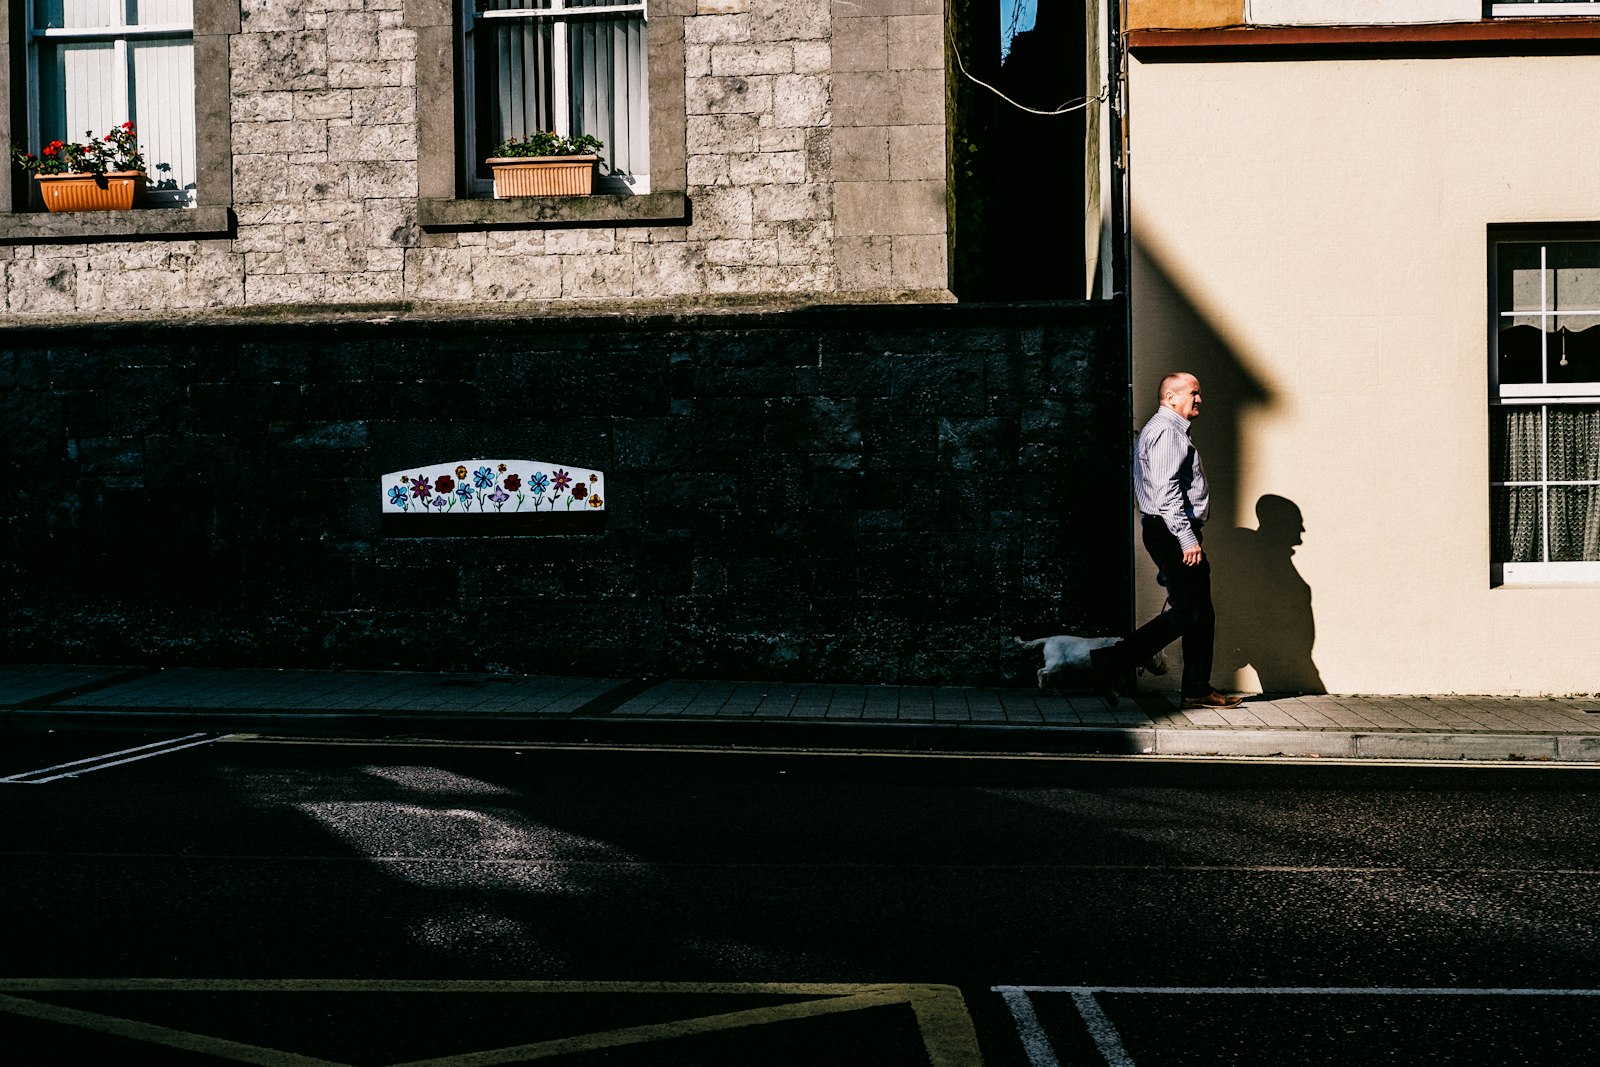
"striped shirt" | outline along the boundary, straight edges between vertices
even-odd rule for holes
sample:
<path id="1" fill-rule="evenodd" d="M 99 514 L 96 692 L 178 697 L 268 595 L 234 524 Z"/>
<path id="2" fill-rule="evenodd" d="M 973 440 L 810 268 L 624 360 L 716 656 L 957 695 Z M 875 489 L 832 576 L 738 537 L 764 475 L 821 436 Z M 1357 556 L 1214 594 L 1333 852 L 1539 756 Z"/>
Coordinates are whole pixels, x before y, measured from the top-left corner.
<path id="1" fill-rule="evenodd" d="M 1190 422 L 1166 407 L 1159 407 L 1139 434 L 1134 457 L 1134 488 L 1139 509 L 1146 516 L 1159 516 L 1184 549 L 1199 544 L 1197 532 L 1209 516 L 1209 489 L 1200 457 L 1190 438 Z"/>

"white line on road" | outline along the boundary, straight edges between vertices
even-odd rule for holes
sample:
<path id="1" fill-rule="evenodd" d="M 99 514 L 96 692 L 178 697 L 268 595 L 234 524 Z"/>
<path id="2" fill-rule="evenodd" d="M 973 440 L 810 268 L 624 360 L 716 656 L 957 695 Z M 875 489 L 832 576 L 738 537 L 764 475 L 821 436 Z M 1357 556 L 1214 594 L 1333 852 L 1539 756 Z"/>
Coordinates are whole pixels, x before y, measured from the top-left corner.
<path id="1" fill-rule="evenodd" d="M 43 784 L 65 778 L 73 777 L 218 741 L 224 736 L 197 733 L 46 767 L 0 778 L 0 783 L 19 784 Z M 52 771 L 62 771 L 65 773 L 50 775 Z M 121 760 L 114 757 L 127 756 Z"/>
<path id="2" fill-rule="evenodd" d="M 1001 989 L 1002 996 L 1011 1012 L 1031 1067 L 1060 1067 L 1059 1060 L 1045 1030 L 1039 1021 L 1027 992 L 1014 988 Z"/>
<path id="3" fill-rule="evenodd" d="M 1056 986 L 995 986 L 992 990 L 1003 994 L 1013 990 L 1026 993 L 1111 994 L 1167 994 L 1205 996 L 1214 995 L 1318 995 L 1327 996 L 1350 995 L 1386 996 L 1567 996 L 1600 997 L 1600 989 L 1544 988 L 1503 988 L 1401 987 L 1246 987 L 1224 986 L 1215 987 L 1097 986 L 1068 985 Z"/>
<path id="4" fill-rule="evenodd" d="M 1097 995 L 1187 995 L 1194 996 L 1231 995 L 1473 997 L 1600 997 L 1600 989 L 1395 987 L 1215 987 L 1027 985 L 991 986 L 991 990 L 1000 994 L 1010 1009 L 1031 1067 L 1059 1067 L 1059 1061 L 1051 1043 L 1034 1010 L 1029 994 L 1070 994 L 1090 1036 L 1108 1067 L 1135 1067 L 1116 1028 L 1097 1001 Z"/>
<path id="5" fill-rule="evenodd" d="M 1120 1034 L 1104 1012 L 1092 993 L 1079 991 L 1071 996 L 1091 1037 L 1109 1067 L 1135 1067 L 1121 1040 Z"/>

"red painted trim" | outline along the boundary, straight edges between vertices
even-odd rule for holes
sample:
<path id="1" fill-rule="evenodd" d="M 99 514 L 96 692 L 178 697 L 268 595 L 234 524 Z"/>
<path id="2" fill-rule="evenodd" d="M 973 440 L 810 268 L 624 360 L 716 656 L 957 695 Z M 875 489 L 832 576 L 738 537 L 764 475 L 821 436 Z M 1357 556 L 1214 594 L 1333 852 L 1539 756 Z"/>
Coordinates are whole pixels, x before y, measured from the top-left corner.
<path id="1" fill-rule="evenodd" d="M 1245 27 L 1210 29 L 1141 29 L 1128 32 L 1129 50 L 1268 48 L 1365 48 L 1467 45 L 1476 47 L 1542 42 L 1600 42 L 1600 18 L 1574 16 L 1562 18 L 1503 18 L 1457 23 L 1387 26 L 1335 26 Z"/>

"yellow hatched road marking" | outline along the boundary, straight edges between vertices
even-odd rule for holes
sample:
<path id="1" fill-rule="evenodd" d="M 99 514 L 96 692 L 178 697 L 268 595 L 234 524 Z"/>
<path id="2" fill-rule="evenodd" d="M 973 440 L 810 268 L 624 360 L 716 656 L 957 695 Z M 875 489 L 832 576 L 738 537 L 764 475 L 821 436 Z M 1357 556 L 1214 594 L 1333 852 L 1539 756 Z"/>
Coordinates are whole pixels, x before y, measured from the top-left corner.
<path id="1" fill-rule="evenodd" d="M 264 1065 L 268 1067 L 349 1067 L 335 1062 L 174 1029 L 140 1021 L 64 1007 L 0 994 L 0 1012 L 19 1015 L 183 1050 L 207 1054 L 241 1063 Z"/>
<path id="2" fill-rule="evenodd" d="M 972 1067 L 983 1064 L 973 1024 L 957 987 L 923 984 L 717 983 L 527 981 L 75 979 L 0 979 L 0 989 L 15 994 L 62 992 L 318 992 L 323 993 L 378 992 L 405 993 L 428 992 L 638 994 L 756 994 L 816 996 L 820 999 L 578 1035 L 491 1050 L 477 1051 L 393 1065 L 397 1067 L 487 1067 L 594 1050 L 647 1043 L 898 1004 L 911 1006 L 932 1067 Z M 144 1022 L 49 1004 L 19 996 L 0 995 L 0 1013 L 16 1014 L 269 1067 L 349 1067 L 332 1061 L 196 1034 Z"/>

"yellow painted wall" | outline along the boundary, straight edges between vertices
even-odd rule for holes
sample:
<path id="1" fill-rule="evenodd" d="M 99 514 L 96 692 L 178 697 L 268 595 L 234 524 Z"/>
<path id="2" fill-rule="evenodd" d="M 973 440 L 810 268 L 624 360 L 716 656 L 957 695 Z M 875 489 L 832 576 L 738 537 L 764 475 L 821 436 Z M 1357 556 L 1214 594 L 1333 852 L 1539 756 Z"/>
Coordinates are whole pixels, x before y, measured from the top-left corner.
<path id="1" fill-rule="evenodd" d="M 1242 25 L 1245 20 L 1244 9 L 1246 0 L 1128 0 L 1127 29 L 1181 29 L 1210 28 Z"/>
<path id="2" fill-rule="evenodd" d="M 1596 693 L 1600 685 L 1600 586 L 1491 588 L 1488 519 L 1488 335 L 1486 226 L 1495 222 L 1600 221 L 1600 139 L 1586 136 L 1588 102 L 1600 98 L 1600 56 L 1131 64 L 1133 291 L 1136 422 L 1147 419 L 1161 373 L 1182 368 L 1201 376 L 1206 402 L 1194 433 L 1218 490 L 1207 542 L 1216 575 L 1219 622 L 1216 682 L 1225 687 L 1358 693 Z M 1162 600 L 1144 565 L 1139 612 L 1146 618 Z"/>

